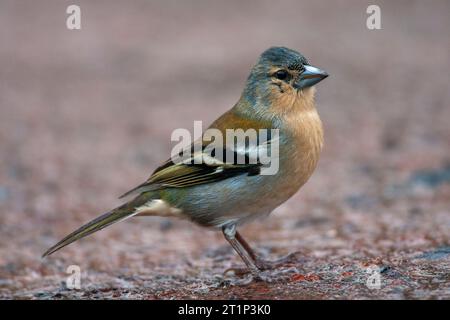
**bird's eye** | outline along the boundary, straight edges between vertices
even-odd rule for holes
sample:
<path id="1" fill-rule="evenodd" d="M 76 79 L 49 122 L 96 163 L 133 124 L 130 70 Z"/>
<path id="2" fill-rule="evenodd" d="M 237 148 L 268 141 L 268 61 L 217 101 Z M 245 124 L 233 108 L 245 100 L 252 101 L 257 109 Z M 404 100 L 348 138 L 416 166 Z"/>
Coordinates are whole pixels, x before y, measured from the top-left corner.
<path id="1" fill-rule="evenodd" d="M 288 74 L 286 70 L 278 70 L 275 74 L 275 76 L 277 79 L 284 80 L 287 78 Z"/>

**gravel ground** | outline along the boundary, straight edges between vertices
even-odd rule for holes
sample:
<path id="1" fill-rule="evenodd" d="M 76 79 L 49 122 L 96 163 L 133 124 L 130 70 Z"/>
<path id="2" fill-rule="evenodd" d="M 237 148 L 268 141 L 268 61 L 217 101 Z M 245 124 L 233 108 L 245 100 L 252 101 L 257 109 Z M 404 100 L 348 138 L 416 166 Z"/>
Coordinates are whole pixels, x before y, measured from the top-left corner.
<path id="1" fill-rule="evenodd" d="M 376 1 L 381 7 L 382 29 L 372 31 L 365 28 L 366 8 L 375 1 L 279 1 L 163 2 L 132 1 L 77 1 L 82 10 L 82 30 L 69 32 L 65 27 L 67 1 L 0 1 L 0 265 L 0 298 L 13 299 L 142 299 L 284 299 L 450 299 L 450 37 L 450 1 Z M 188 222 L 158 218 L 136 218 L 114 226 L 70 246 L 43 261 L 39 256 L 51 245 L 84 222 L 121 203 L 116 197 L 142 181 L 171 152 L 170 133 L 176 128 L 192 129 L 194 119 L 209 123 L 237 101 L 250 67 L 262 51 L 272 45 L 284 45 L 298 50 L 332 75 L 318 86 L 318 106 L 326 131 L 326 143 L 318 169 L 304 188 L 268 218 L 243 227 L 241 232 L 262 256 L 274 258 L 296 251 L 298 259 L 290 265 L 264 274 L 264 281 L 222 273 L 226 268 L 243 264 L 217 231 L 203 229 Z M 81 270 L 81 290 L 71 290 L 66 286 L 67 266 L 78 265 Z M 380 285 L 366 286 L 379 275 Z"/>

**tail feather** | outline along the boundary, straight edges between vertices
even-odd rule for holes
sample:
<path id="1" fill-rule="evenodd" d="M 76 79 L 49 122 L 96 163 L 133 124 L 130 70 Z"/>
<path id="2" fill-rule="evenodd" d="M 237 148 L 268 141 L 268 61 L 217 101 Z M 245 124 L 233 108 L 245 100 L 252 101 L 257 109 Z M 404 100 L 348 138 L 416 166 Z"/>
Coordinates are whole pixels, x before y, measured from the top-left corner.
<path id="1" fill-rule="evenodd" d="M 129 218 L 139 213 L 134 209 L 143 201 L 139 201 L 139 197 L 125 204 L 102 215 L 84 225 L 67 236 L 46 251 L 42 256 L 43 258 L 68 245 L 75 241 L 87 236 L 91 234 L 115 223 Z"/>

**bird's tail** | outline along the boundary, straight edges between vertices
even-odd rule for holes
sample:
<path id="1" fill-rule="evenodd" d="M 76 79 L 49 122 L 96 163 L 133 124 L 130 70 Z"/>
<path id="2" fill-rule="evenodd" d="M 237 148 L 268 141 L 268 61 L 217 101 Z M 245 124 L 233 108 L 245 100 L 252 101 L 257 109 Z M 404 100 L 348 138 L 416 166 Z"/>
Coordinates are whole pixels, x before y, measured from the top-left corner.
<path id="1" fill-rule="evenodd" d="M 91 234 L 115 223 L 129 218 L 139 213 L 136 208 L 148 201 L 144 195 L 141 195 L 130 201 L 102 215 L 82 226 L 78 229 L 68 235 L 56 244 L 47 250 L 42 256 L 43 258 L 68 245 L 75 241 L 87 236 Z"/>

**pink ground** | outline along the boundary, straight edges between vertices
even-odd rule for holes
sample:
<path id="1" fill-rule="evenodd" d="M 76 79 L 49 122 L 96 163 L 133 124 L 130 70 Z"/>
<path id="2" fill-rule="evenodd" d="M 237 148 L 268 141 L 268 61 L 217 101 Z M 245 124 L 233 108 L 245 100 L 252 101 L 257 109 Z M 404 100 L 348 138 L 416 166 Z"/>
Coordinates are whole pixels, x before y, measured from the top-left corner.
<path id="1" fill-rule="evenodd" d="M 450 37 L 450 3 L 446 1 L 381 1 L 382 30 L 370 31 L 365 27 L 366 1 L 312 1 L 308 4 L 297 1 L 211 2 L 152 4 L 146 1 L 94 1 L 76 1 L 82 7 L 82 31 L 70 31 L 65 28 L 65 8 L 72 2 L 56 1 L 3 1 L 0 5 L 0 268 L 0 297 L 34 299 L 61 298 L 134 298 L 157 299 L 185 298 L 208 299 L 286 298 L 293 299 L 393 298 L 402 299 L 450 298 Z M 43 261 L 39 256 L 51 245 L 84 222 L 119 204 L 118 195 L 144 180 L 159 163 L 167 158 L 171 149 L 170 134 L 177 127 L 192 129 L 194 120 L 203 120 L 205 126 L 237 101 L 248 71 L 258 55 L 271 45 L 284 45 L 303 52 L 312 62 L 332 75 L 318 86 L 318 106 L 326 131 L 326 144 L 318 169 L 304 188 L 267 219 L 244 227 L 241 232 L 262 255 L 274 258 L 297 250 L 298 261 L 277 271 L 265 273 L 266 282 L 223 275 L 225 268 L 243 265 L 219 233 L 203 229 L 188 222 L 153 218 L 137 218 L 114 226 L 77 243 Z M 82 271 L 81 290 L 68 290 L 65 286 L 67 266 L 79 265 Z M 381 289 L 367 288 L 368 266 L 375 266 L 381 270 Z"/>

